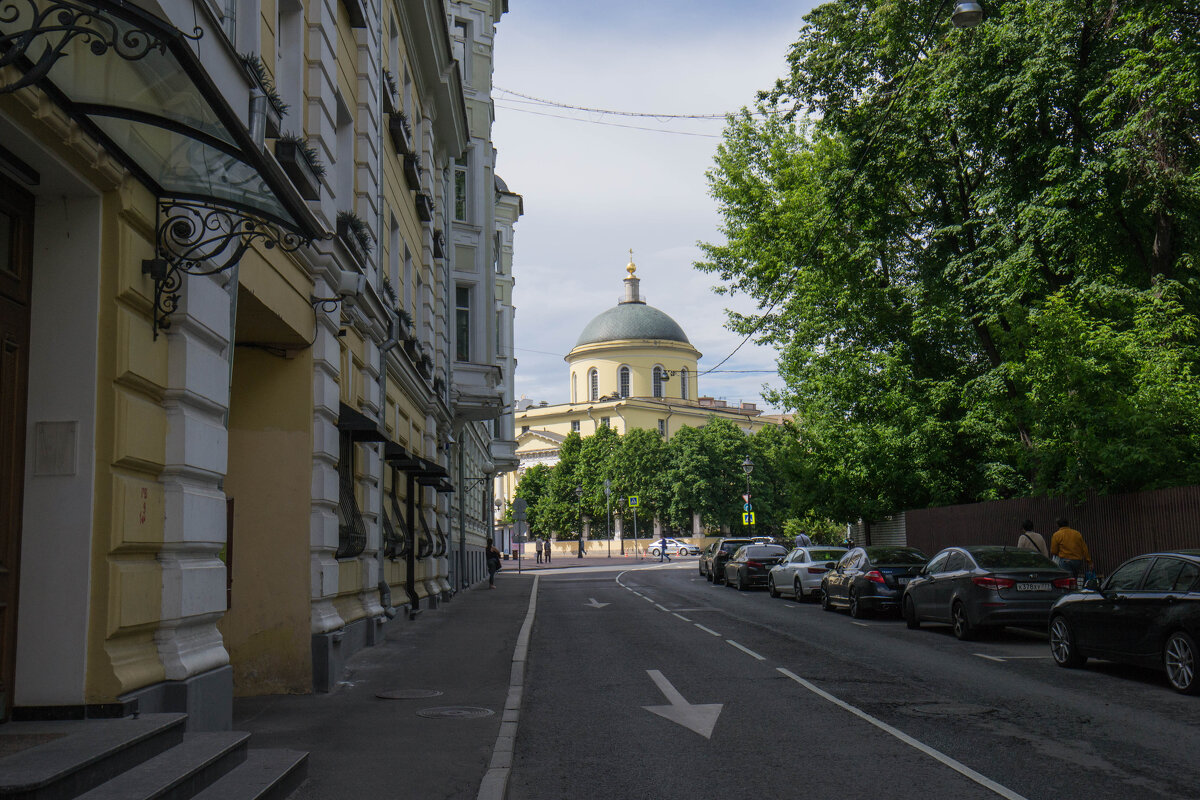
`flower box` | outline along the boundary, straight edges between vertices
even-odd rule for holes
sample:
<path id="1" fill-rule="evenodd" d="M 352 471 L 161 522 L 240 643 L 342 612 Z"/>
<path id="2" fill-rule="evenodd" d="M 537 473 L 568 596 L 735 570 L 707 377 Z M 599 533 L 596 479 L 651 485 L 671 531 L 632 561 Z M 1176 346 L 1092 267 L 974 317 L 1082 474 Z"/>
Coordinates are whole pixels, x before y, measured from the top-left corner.
<path id="1" fill-rule="evenodd" d="M 275 155 L 281 166 L 304 199 L 314 201 L 319 199 L 321 183 L 320 176 L 322 171 L 310 161 L 306 145 L 301 141 L 289 139 L 277 139 L 274 145 Z"/>
<path id="2" fill-rule="evenodd" d="M 423 192 L 418 192 L 415 199 L 416 209 L 418 216 L 422 222 L 432 222 L 434 215 L 434 211 L 433 202 L 429 195 Z"/>
<path id="3" fill-rule="evenodd" d="M 397 155 L 415 155 L 415 151 L 411 127 L 405 114 L 399 111 L 388 115 L 388 129 Z"/>

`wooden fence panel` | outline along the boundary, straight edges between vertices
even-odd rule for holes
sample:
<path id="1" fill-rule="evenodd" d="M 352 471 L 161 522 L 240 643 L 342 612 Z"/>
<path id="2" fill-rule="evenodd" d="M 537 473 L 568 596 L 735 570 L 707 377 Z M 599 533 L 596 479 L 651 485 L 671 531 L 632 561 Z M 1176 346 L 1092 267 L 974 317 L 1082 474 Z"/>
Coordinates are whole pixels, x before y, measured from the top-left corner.
<path id="1" fill-rule="evenodd" d="M 1015 544 L 1025 518 L 1033 521 L 1035 530 L 1043 534 L 1048 543 L 1058 517 L 1067 517 L 1071 526 L 1083 534 L 1099 573 L 1106 574 L 1127 558 L 1149 551 L 1200 548 L 1200 486 L 1188 486 L 1130 494 L 1092 497 L 1078 504 L 1061 497 L 1035 497 L 908 511 L 904 516 L 908 544 L 920 548 L 930 555 L 947 546 L 977 544 Z"/>

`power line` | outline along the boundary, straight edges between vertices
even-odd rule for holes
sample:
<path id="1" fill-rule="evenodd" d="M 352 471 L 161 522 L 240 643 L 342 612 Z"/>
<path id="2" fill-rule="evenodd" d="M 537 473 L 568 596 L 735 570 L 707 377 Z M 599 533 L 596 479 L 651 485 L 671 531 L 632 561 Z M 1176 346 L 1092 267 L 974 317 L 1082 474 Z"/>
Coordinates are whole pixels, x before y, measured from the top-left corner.
<path id="1" fill-rule="evenodd" d="M 537 97 L 496 86 L 493 89 L 542 105 L 599 114 L 629 117 L 667 119 L 724 119 L 727 115 L 723 113 L 719 114 L 681 114 L 619 111 L 615 110 L 574 105 Z"/>
<path id="2" fill-rule="evenodd" d="M 535 111 L 528 109 L 517 108 L 497 103 L 495 107 L 516 112 L 581 123 L 614 127 L 668 134 L 690 136 L 704 138 L 721 138 L 720 134 L 707 134 L 630 125 L 596 120 L 590 120 Z"/>

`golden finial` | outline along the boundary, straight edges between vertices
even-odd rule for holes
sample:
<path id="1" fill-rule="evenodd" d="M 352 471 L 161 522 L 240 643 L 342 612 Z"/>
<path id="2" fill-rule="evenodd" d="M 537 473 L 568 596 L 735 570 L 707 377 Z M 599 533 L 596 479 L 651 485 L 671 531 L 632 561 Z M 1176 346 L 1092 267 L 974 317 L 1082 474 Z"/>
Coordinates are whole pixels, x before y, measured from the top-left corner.
<path id="1" fill-rule="evenodd" d="M 633 251 L 631 247 L 629 251 L 630 255 L 630 259 L 629 263 L 626 268 L 626 269 L 630 276 L 633 276 L 636 271 L 636 266 L 633 259 Z"/>

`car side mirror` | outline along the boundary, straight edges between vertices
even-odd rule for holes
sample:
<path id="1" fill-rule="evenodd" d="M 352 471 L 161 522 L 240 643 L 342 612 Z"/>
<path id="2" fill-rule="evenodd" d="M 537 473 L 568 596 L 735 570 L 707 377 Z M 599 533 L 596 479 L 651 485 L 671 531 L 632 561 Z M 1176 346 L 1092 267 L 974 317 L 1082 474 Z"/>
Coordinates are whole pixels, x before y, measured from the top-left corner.
<path id="1" fill-rule="evenodd" d="M 1087 590 L 1099 591 L 1100 587 L 1100 582 L 1096 578 L 1092 578 L 1086 581 L 1083 588 Z"/>

